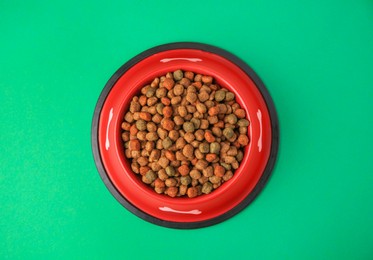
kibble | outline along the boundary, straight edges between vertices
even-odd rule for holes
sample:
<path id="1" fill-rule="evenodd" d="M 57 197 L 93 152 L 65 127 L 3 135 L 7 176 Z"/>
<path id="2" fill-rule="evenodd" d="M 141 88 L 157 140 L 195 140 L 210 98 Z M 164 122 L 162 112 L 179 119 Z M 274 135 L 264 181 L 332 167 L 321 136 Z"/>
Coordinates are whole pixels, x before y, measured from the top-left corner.
<path id="1" fill-rule="evenodd" d="M 210 193 L 232 178 L 235 171 L 244 157 L 244 147 L 249 145 L 250 141 L 248 128 L 251 123 L 246 118 L 246 111 L 236 102 L 234 93 L 219 86 L 211 76 L 198 74 L 188 71 L 176 70 L 154 79 L 140 90 L 141 94 L 133 97 L 121 123 L 121 137 L 123 141 L 124 153 L 130 162 L 131 169 L 143 182 L 151 187 L 159 194 L 164 194 L 171 197 L 185 196 L 191 198 Z"/>

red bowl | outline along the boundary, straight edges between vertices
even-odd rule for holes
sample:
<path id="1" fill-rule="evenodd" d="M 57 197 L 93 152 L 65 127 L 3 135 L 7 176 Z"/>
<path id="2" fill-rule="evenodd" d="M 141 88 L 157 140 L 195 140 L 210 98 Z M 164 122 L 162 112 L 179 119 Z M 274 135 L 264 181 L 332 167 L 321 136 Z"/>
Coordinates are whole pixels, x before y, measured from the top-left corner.
<path id="1" fill-rule="evenodd" d="M 213 46 L 197 43 L 172 43 L 150 49 L 136 56 L 121 67 L 110 79 L 103 90 L 96 105 L 92 126 L 92 146 L 95 162 L 102 179 L 115 198 L 126 208 L 136 215 L 150 222 L 163 226 L 178 228 L 195 228 L 207 226 L 221 222 L 235 215 L 249 204 L 263 188 L 274 166 L 278 148 L 278 121 L 275 109 L 271 98 L 263 83 L 251 68 L 235 56 L 223 50 Z M 130 165 L 124 155 L 124 150 L 121 138 L 121 122 L 133 96 L 139 93 L 141 88 L 157 77 L 179 69 L 213 76 L 217 83 L 235 93 L 237 102 L 245 109 L 250 122 L 249 131 L 250 143 L 245 149 L 244 157 L 239 167 L 235 172 L 233 178 L 211 193 L 194 198 L 173 198 L 157 193 L 142 182 L 131 170 Z"/>

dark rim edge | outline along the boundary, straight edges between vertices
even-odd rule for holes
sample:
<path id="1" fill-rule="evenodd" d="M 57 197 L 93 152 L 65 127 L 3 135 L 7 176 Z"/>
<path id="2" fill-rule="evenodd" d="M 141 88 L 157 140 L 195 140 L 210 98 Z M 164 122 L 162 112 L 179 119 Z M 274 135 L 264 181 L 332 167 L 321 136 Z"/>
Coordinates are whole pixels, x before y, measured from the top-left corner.
<path id="1" fill-rule="evenodd" d="M 226 220 L 237 214 L 245 208 L 256 198 L 267 182 L 270 176 L 275 164 L 277 156 L 279 144 L 279 123 L 275 107 L 272 99 L 264 84 L 257 74 L 243 61 L 239 58 L 231 53 L 220 48 L 206 44 L 194 42 L 175 42 L 161 45 L 151 48 L 137 55 L 128 61 L 116 71 L 106 84 L 99 97 L 94 112 L 91 129 L 91 141 L 93 157 L 101 178 L 110 192 L 116 199 L 123 206 L 132 213 L 145 220 L 154 224 L 170 228 L 184 229 L 201 228 L 217 224 Z M 102 162 L 98 144 L 98 124 L 102 107 L 111 89 L 120 77 L 130 68 L 142 60 L 156 53 L 173 49 L 197 49 L 217 54 L 231 61 L 243 70 L 254 82 L 261 93 L 267 106 L 271 120 L 272 136 L 271 151 L 264 171 L 261 177 L 251 193 L 234 208 L 215 218 L 197 222 L 187 222 L 189 223 L 167 221 L 156 218 L 142 211 L 125 199 L 119 192 L 108 177 Z"/>

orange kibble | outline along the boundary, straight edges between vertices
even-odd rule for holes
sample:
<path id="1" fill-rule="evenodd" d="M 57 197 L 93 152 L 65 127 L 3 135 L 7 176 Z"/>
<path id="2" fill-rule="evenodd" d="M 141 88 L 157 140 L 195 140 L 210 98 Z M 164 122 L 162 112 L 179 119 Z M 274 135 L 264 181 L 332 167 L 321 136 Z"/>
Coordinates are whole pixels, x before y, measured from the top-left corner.
<path id="1" fill-rule="evenodd" d="M 170 161 L 171 161 L 171 162 L 176 160 L 176 156 L 175 155 L 172 151 L 168 150 L 166 150 L 164 155 L 165 155 L 166 158 Z"/>
<path id="2" fill-rule="evenodd" d="M 191 160 L 191 164 L 194 165 L 196 165 L 198 161 L 198 158 L 195 157 L 195 158 Z"/>
<path id="3" fill-rule="evenodd" d="M 206 141 L 210 143 L 214 142 L 215 141 L 215 137 L 214 136 L 211 132 L 212 131 L 205 131 L 205 132 L 204 136 Z"/>
<path id="4" fill-rule="evenodd" d="M 192 81 L 194 78 L 194 73 L 190 71 L 186 71 L 184 74 L 185 78 L 186 78 Z"/>
<path id="5" fill-rule="evenodd" d="M 154 181 L 154 186 L 158 188 L 162 188 L 165 187 L 165 182 L 158 178 Z"/>
<path id="6" fill-rule="evenodd" d="M 246 113 L 245 112 L 243 109 L 236 109 L 234 113 L 237 117 L 243 119 L 241 118 L 245 118 Z"/>
<path id="7" fill-rule="evenodd" d="M 145 106 L 147 103 L 147 97 L 143 95 L 139 97 L 139 102 L 141 106 Z"/>
<path id="8" fill-rule="evenodd" d="M 165 97 L 162 97 L 161 99 L 161 103 L 165 105 L 165 106 L 169 106 L 171 103 L 170 99 Z"/>
<path id="9" fill-rule="evenodd" d="M 161 122 L 163 128 L 166 130 L 170 131 L 174 129 L 175 125 L 174 121 L 168 118 L 164 118 Z"/>
<path id="10" fill-rule="evenodd" d="M 132 136 L 136 136 L 139 131 L 135 124 L 131 126 L 130 129 L 130 135 Z"/>
<path id="11" fill-rule="evenodd" d="M 213 125 L 215 126 L 213 127 L 224 128 L 225 125 L 223 121 L 219 121 Z"/>
<path id="12" fill-rule="evenodd" d="M 195 82 L 191 84 L 197 88 L 197 89 L 201 89 L 202 85 L 202 83 L 200 82 Z"/>
<path id="13" fill-rule="evenodd" d="M 151 171 L 150 167 L 146 166 L 141 166 L 139 170 L 139 171 L 141 175 L 145 175 L 150 169 Z"/>
<path id="14" fill-rule="evenodd" d="M 121 125 L 121 128 L 124 130 L 129 131 L 131 126 L 131 124 L 127 122 L 123 122 Z"/>
<path id="15" fill-rule="evenodd" d="M 139 151 L 140 149 L 140 144 L 139 140 L 133 140 L 129 141 L 129 149 L 133 151 Z"/>
<path id="16" fill-rule="evenodd" d="M 205 158 L 207 160 L 205 161 L 212 162 L 217 159 L 217 154 L 213 154 L 209 153 L 211 154 L 207 154 Z"/>
<path id="17" fill-rule="evenodd" d="M 167 118 L 170 118 L 172 116 L 173 112 L 173 111 L 172 107 L 168 106 L 165 106 L 162 111 L 164 116 Z"/>
<path id="18" fill-rule="evenodd" d="M 175 197 L 176 196 L 178 192 L 178 188 L 176 187 L 168 187 L 166 190 L 166 194 L 171 197 Z"/>
<path id="19" fill-rule="evenodd" d="M 171 78 L 167 78 L 162 82 L 163 86 L 164 87 L 169 90 L 171 90 L 173 87 L 175 83 L 173 79 Z"/>
<path id="20" fill-rule="evenodd" d="M 189 189 L 188 187 L 187 194 L 189 198 L 191 198 L 196 197 L 198 194 L 198 189 L 195 187 L 190 187 Z"/>
<path id="21" fill-rule="evenodd" d="M 224 167 L 220 165 L 216 165 L 214 169 L 214 175 L 215 175 L 219 177 L 223 177 L 225 173 L 225 169 Z"/>
<path id="22" fill-rule="evenodd" d="M 211 116 L 215 116 L 219 114 L 219 108 L 216 106 L 212 107 L 211 107 L 208 112 L 209 115 Z"/>
<path id="23" fill-rule="evenodd" d="M 246 146 L 249 142 L 249 138 L 245 135 L 240 135 L 237 140 L 240 145 L 242 146 Z"/>
<path id="24" fill-rule="evenodd" d="M 152 116 L 151 115 L 150 113 L 146 112 L 140 112 L 139 117 L 144 120 L 147 121 L 151 121 Z"/>
<path id="25" fill-rule="evenodd" d="M 183 165 L 179 167 L 178 168 L 178 172 L 183 176 L 184 176 L 188 175 L 190 171 L 189 172 L 189 167 L 187 165 Z"/>

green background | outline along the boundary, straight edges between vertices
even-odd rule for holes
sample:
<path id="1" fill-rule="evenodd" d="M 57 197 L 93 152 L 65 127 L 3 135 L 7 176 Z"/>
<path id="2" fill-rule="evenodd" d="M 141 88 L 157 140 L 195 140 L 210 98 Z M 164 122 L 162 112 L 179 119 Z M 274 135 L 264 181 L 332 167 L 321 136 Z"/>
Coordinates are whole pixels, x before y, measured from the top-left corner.
<path id="1" fill-rule="evenodd" d="M 119 257 L 129 259 L 239 259 L 373 259 L 373 136 L 373 1 L 195 1 L 119 1 L 107 3 L 100 1 L 2 1 L 0 5 L 0 150 L 0 258 L 100 258 Z M 90 127 L 95 104 L 105 83 L 122 64 L 139 53 L 154 46 L 175 41 L 194 41 L 212 44 L 230 51 L 243 59 L 260 75 L 272 96 L 278 112 L 280 124 L 280 146 L 277 163 L 270 180 L 260 196 L 246 209 L 231 219 L 215 226 L 194 230 L 177 230 L 164 228 L 145 222 L 124 209 L 111 195 L 102 182 L 95 167 L 90 147 Z"/>

